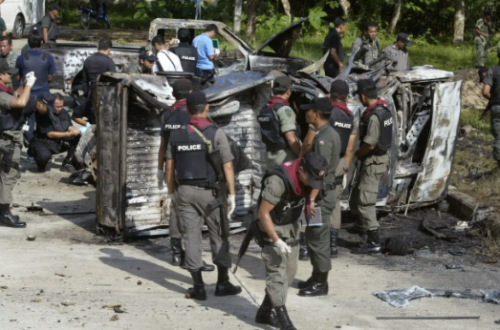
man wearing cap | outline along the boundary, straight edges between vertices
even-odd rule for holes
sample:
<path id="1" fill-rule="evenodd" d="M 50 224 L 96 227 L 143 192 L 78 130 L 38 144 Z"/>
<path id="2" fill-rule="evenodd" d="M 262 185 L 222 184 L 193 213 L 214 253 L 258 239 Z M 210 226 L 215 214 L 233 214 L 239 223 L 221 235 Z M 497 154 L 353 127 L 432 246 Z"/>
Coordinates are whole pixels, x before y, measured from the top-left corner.
<path id="1" fill-rule="evenodd" d="M 52 4 L 49 8 L 49 12 L 42 18 L 41 23 L 43 39 L 44 43 L 47 44 L 52 43 L 52 44 L 56 43 L 59 38 L 60 34 L 59 28 L 57 24 L 57 19 L 59 15 L 61 10 L 58 4 Z"/>
<path id="2" fill-rule="evenodd" d="M 165 172 L 165 157 L 170 138 L 171 132 L 184 128 L 189 123 L 190 117 L 187 111 L 187 103 L 186 99 L 193 89 L 192 81 L 185 79 L 181 79 L 173 82 L 173 95 L 177 101 L 168 109 L 162 114 L 161 133 L 161 144 L 159 150 L 157 178 L 159 189 L 163 189 L 163 185 L 166 179 Z M 172 262 L 174 266 L 184 266 L 183 257 L 185 253 L 182 248 L 182 235 L 179 228 L 179 215 L 177 211 L 177 204 L 175 201 L 175 191 L 169 191 L 168 201 L 170 204 L 170 219 L 169 223 L 171 248 L 172 252 Z M 201 271 L 214 271 L 213 265 L 208 265 L 204 264 Z"/>
<path id="3" fill-rule="evenodd" d="M 26 227 L 26 223 L 20 221 L 19 217 L 11 214 L 10 207 L 12 200 L 12 191 L 19 177 L 19 166 L 21 149 L 23 141 L 22 132 L 22 128 L 25 122 L 24 114 L 23 110 L 29 102 L 32 87 L 36 81 L 36 76 L 32 73 L 28 74 L 23 85 L 16 91 L 6 85 L 11 84 L 13 75 L 17 74 L 17 69 L 9 67 L 6 61 L 0 61 L 0 150 L 0 225 L 17 228 L 22 228 Z"/>
<path id="4" fill-rule="evenodd" d="M 310 207 L 306 200 L 310 197 L 311 189 L 324 189 L 324 181 L 328 163 L 325 158 L 316 153 L 310 152 L 303 158 L 284 163 L 267 172 L 264 178 L 258 205 L 259 228 L 263 239 L 262 258 L 266 267 L 266 295 L 258 311 L 255 319 L 257 323 L 269 325 L 281 329 L 296 330 L 289 317 L 286 307 L 287 293 L 289 287 L 293 281 L 297 271 L 297 263 L 299 236 L 301 225 L 299 219 L 304 211 L 304 204 L 306 212 L 310 212 Z"/>
<path id="5" fill-rule="evenodd" d="M 319 206 L 323 226 L 307 226 L 305 232 L 308 250 L 313 270 L 311 277 L 306 281 L 299 282 L 299 296 L 318 296 L 328 294 L 328 273 L 331 269 L 330 236 L 330 216 L 335 205 L 337 198 L 335 182 L 335 174 L 339 161 L 341 150 L 341 141 L 338 133 L 329 123 L 332 110 L 332 105 L 330 99 L 326 98 L 315 98 L 312 103 L 300 106 L 301 110 L 307 111 L 306 116 L 306 120 L 310 125 L 310 130 L 315 132 L 315 137 L 311 147 L 311 151 L 324 157 L 327 161 L 327 167 L 325 179 L 325 186 L 319 190 L 314 189 L 310 196 L 311 207 Z"/>
<path id="6" fill-rule="evenodd" d="M 172 42 L 167 43 L 162 35 L 156 35 L 152 40 L 153 48 L 156 54 L 156 59 L 155 64 L 153 68 L 153 73 L 157 75 L 157 72 L 183 72 L 182 64 L 178 56 L 169 50 L 169 48 Z"/>
<path id="7" fill-rule="evenodd" d="M 489 69 L 483 82 L 484 83 L 483 90 L 483 96 L 489 100 L 488 104 L 485 110 L 485 113 L 490 112 L 491 132 L 494 138 L 493 153 L 493 158 L 497 161 L 498 169 L 500 169 L 500 66 L 496 66 L 490 69 Z"/>
<path id="8" fill-rule="evenodd" d="M 376 22 L 368 22 L 364 30 L 362 35 L 357 39 L 353 42 L 351 49 L 355 49 L 360 48 L 356 55 L 354 59 L 354 64 L 358 67 L 367 70 L 374 70 L 380 67 L 382 65 L 380 63 L 372 67 L 368 67 L 368 64 L 373 61 L 378 59 L 382 53 L 380 47 L 380 42 L 377 37 L 377 33 L 378 25 Z"/>
<path id="9" fill-rule="evenodd" d="M 361 162 L 356 184 L 352 192 L 350 202 L 350 208 L 352 212 L 358 219 L 358 223 L 362 236 L 367 238 L 366 243 L 361 247 L 353 250 L 352 252 L 362 254 L 379 253 L 381 249 L 378 230 L 380 226 L 378 222 L 375 208 L 381 177 L 388 172 L 389 159 L 389 152 L 392 146 L 393 128 L 393 117 L 388 107 L 388 103 L 378 98 L 376 84 L 371 80 L 358 80 L 358 91 L 361 103 L 367 108 L 362 115 L 360 123 L 360 147 L 354 156 Z"/>
<path id="10" fill-rule="evenodd" d="M 197 71 L 197 75 L 202 79 L 202 83 L 209 82 L 213 81 L 215 74 L 215 66 L 213 62 L 219 54 L 219 50 L 214 48 L 213 44 L 213 40 L 216 36 L 218 32 L 218 28 L 215 24 L 211 24 L 206 27 L 205 32 L 196 37 L 193 41 L 192 45 L 197 49 L 198 53 Z"/>
<path id="11" fill-rule="evenodd" d="M 292 93 L 292 80 L 287 76 L 282 76 L 275 79 L 273 85 L 273 95 L 261 110 L 257 119 L 260 125 L 263 143 L 266 145 L 266 164 L 268 171 L 276 166 L 280 165 L 284 162 L 290 161 L 295 159 L 299 156 L 301 148 L 301 142 L 297 133 L 298 127 L 296 124 L 296 114 L 290 106 L 289 99 Z"/>
<path id="12" fill-rule="evenodd" d="M 128 67 L 125 70 L 126 73 L 132 74 L 136 73 L 137 74 L 152 74 L 152 69 L 154 65 L 156 58 L 156 56 L 150 51 L 142 50 L 140 53 L 139 57 L 139 61 L 132 64 Z"/>
<path id="13" fill-rule="evenodd" d="M 409 39 L 409 35 L 406 33 L 399 33 L 396 42 L 392 45 L 388 46 L 383 50 L 386 54 L 388 59 L 392 61 L 392 65 L 390 69 L 396 71 L 410 71 L 410 61 L 407 47 L 414 45 Z"/>
<path id="14" fill-rule="evenodd" d="M 31 142 L 30 147 L 33 153 L 39 172 L 45 172 L 48 163 L 53 155 L 67 151 L 67 155 L 62 164 L 61 171 L 65 171 L 71 173 L 76 172 L 72 164 L 74 154 L 78 143 L 80 139 L 80 130 L 72 125 L 71 118 L 68 112 L 63 109 L 64 105 L 64 97 L 60 94 L 44 93 L 38 97 L 36 108 L 38 112 L 36 121 L 37 125 L 36 136 Z"/>
<path id="15" fill-rule="evenodd" d="M 484 16 L 477 21 L 475 28 L 475 37 L 476 51 L 477 55 L 474 63 L 477 68 L 485 66 L 488 59 L 488 50 L 491 46 L 491 39 L 495 33 L 492 27 L 492 12 L 489 10 L 484 10 Z"/>
<path id="16" fill-rule="evenodd" d="M 324 66 L 325 75 L 329 77 L 334 78 L 340 74 L 343 70 L 343 61 L 345 55 L 341 40 L 342 36 L 346 30 L 347 22 L 340 17 L 337 17 L 334 22 L 335 28 L 331 28 L 329 33 L 326 37 L 324 43 L 322 47 L 323 51 L 323 55 L 328 53 Z"/>
<path id="17" fill-rule="evenodd" d="M 195 74 L 198 61 L 198 50 L 190 44 L 190 40 L 191 36 L 190 30 L 185 28 L 181 28 L 178 32 L 178 38 L 180 42 L 178 46 L 170 49 L 171 52 L 177 55 L 180 59 L 184 72 L 187 72 Z"/>
<path id="18" fill-rule="evenodd" d="M 215 292 L 216 297 L 241 294 L 241 288 L 230 283 L 228 270 L 231 266 L 231 259 L 228 238 L 221 235 L 222 221 L 219 207 L 207 212 L 208 206 L 214 202 L 214 191 L 219 183 L 215 170 L 209 157 L 210 152 L 220 153 L 220 158 L 229 193 L 226 203 L 228 212 L 227 218 L 230 219 L 235 209 L 235 183 L 233 165 L 233 158 L 227 137 L 224 132 L 207 119 L 209 108 L 205 94 L 201 92 L 193 92 L 186 97 L 187 108 L 190 118 L 189 124 L 180 129 L 171 131 L 169 143 L 167 147 L 167 183 L 169 192 L 175 192 L 175 200 L 180 220 L 180 228 L 185 244 L 185 267 L 191 274 L 194 286 L 186 291 L 186 297 L 199 300 L 207 300 L 202 275 L 204 265 L 201 254 L 202 228 L 205 221 L 209 231 L 213 262 L 217 265 L 218 277 Z M 175 190 L 175 180 L 179 186 Z"/>

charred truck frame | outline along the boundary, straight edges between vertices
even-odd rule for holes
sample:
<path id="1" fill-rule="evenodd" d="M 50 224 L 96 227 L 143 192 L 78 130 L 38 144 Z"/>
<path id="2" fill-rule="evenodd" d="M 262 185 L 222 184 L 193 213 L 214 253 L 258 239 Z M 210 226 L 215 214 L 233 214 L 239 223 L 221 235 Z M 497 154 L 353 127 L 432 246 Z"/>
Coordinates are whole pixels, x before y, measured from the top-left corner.
<path id="1" fill-rule="evenodd" d="M 97 162 L 97 216 L 99 225 L 127 235 L 151 235 L 168 233 L 168 215 L 165 211 L 167 191 L 158 187 L 156 178 L 158 149 L 160 145 L 160 113 L 174 101 L 168 81 L 179 78 L 179 75 L 154 76 L 118 74 L 103 74 L 98 84 L 95 104 L 97 124 L 94 130 L 98 142 L 94 153 L 90 144 L 79 149 L 87 149 L 86 164 L 91 166 Z M 339 79 L 345 79 L 350 87 L 349 108 L 359 118 L 365 109 L 360 103 L 356 92 L 357 80 L 369 77 L 377 81 L 380 97 L 388 102 L 395 121 L 389 170 L 380 184 L 377 207 L 390 211 L 437 203 L 445 197 L 452 168 L 460 116 L 462 81 L 449 81 L 453 74 L 426 66 L 414 68 L 407 72 L 389 72 L 386 65 L 378 70 L 359 74 L 350 73 L 354 55 L 357 50 L 353 50 L 347 68 Z M 316 96 L 328 95 L 333 79 L 316 74 L 322 65 L 324 58 L 316 63 L 289 57 L 294 42 L 299 36 L 304 19 L 293 24 L 281 33 L 271 37 L 258 51 L 253 49 L 221 23 L 157 19 L 152 23 L 150 37 L 162 29 L 186 27 L 199 30 L 208 23 L 215 23 L 230 36 L 229 41 L 235 43 L 234 63 L 222 67 L 214 85 L 204 90 L 210 103 L 210 118 L 220 126 L 233 141 L 233 150 L 235 154 L 237 207 L 233 217 L 235 221 L 251 216 L 259 194 L 261 180 L 265 171 L 265 150 L 256 116 L 271 94 L 271 83 L 275 77 L 285 74 L 291 76 L 294 82 L 291 103 L 294 109 Z M 348 177 L 348 185 L 341 196 L 343 209 L 348 210 L 348 198 L 357 176 L 353 164 Z M 304 118 L 298 115 L 299 124 L 306 126 Z M 267 47 L 274 49 L 273 54 L 262 51 Z M 88 141 L 93 139 L 89 136 L 81 140 Z"/>

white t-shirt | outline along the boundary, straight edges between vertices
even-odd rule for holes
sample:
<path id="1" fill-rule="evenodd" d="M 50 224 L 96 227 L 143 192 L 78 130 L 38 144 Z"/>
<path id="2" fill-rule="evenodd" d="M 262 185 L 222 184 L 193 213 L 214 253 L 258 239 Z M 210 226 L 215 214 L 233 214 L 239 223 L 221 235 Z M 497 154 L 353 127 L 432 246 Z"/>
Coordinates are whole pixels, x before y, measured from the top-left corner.
<path id="1" fill-rule="evenodd" d="M 161 50 L 157 55 L 157 60 L 153 68 L 153 73 L 155 74 L 159 71 L 164 71 L 183 72 L 182 64 L 179 57 L 175 54 L 167 50 Z M 159 67 L 157 62 L 161 62 Z"/>

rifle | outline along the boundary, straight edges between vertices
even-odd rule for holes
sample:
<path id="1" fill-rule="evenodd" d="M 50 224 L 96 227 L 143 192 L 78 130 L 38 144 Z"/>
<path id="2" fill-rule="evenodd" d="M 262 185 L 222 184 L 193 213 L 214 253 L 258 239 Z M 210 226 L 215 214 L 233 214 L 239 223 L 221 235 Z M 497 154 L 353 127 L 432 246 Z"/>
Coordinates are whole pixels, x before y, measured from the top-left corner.
<path id="1" fill-rule="evenodd" d="M 17 171 L 18 169 L 18 164 L 14 163 L 13 161 L 13 157 L 15 150 L 15 143 L 12 141 L 10 146 L 6 147 L 0 147 L 1 164 L 0 165 L 1 170 L 5 172 L 5 173 L 9 173 L 12 167 L 14 167 Z"/>
<path id="2" fill-rule="evenodd" d="M 258 219 L 253 221 L 248 229 L 244 239 L 239 250 L 238 255 L 238 259 L 235 265 L 233 272 L 234 275 L 238 269 L 239 264 L 246 252 L 251 241 L 255 238 L 255 239 L 257 243 L 261 248 L 264 246 L 264 242 L 261 231 L 260 230 L 258 225 L 259 221 Z"/>

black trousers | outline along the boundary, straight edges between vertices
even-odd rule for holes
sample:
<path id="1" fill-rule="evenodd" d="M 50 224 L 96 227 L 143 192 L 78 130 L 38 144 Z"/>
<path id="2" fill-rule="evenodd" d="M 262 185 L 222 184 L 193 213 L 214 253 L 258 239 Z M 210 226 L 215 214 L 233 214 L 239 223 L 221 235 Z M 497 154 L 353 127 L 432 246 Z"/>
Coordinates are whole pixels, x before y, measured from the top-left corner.
<path id="1" fill-rule="evenodd" d="M 208 70 L 202 70 L 198 68 L 196 70 L 196 76 L 200 77 L 201 79 L 201 84 L 204 84 L 208 82 L 213 83 L 215 79 L 214 80 L 215 75 L 215 71 L 214 69 Z"/>
<path id="2" fill-rule="evenodd" d="M 58 154 L 67 151 L 67 155 L 63 162 L 63 165 L 70 164 L 73 162 L 73 157 L 77 146 L 81 136 L 76 136 L 78 137 L 67 138 L 63 140 L 56 140 L 50 139 L 43 137 L 35 137 L 32 141 L 30 145 L 30 149 L 34 157 L 36 162 L 39 169 L 45 169 L 49 161 L 54 154 Z"/>
<path id="3" fill-rule="evenodd" d="M 337 77 L 340 73 L 340 72 L 339 68 L 337 64 L 332 63 L 328 64 L 326 62 L 324 66 L 325 75 L 329 77 L 333 78 Z"/>

